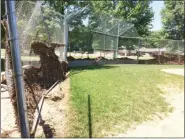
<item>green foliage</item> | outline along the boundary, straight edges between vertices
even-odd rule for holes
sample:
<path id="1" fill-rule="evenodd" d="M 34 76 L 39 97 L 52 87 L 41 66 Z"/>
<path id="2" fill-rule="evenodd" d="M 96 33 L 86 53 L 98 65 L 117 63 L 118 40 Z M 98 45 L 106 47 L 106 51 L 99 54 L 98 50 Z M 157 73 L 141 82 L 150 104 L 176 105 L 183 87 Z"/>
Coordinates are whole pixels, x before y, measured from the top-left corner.
<path id="1" fill-rule="evenodd" d="M 153 12 L 151 8 L 149 6 L 151 1 L 150 0 L 142 1 L 138 0 L 131 2 L 133 1 L 128 0 L 122 1 L 118 1 L 114 4 L 113 1 L 106 0 L 102 1 L 69 1 L 63 0 L 59 2 L 57 1 L 46 0 L 47 3 L 51 6 L 57 11 L 63 14 L 64 14 L 64 10 L 67 9 L 69 13 L 86 6 L 89 5 L 90 12 L 88 13 L 84 13 L 81 15 L 75 18 L 72 23 L 69 23 L 74 27 L 73 31 L 69 33 L 71 51 L 73 49 L 77 50 L 77 46 L 78 47 L 82 49 L 87 46 L 91 49 L 92 45 L 98 47 L 99 43 L 102 43 L 102 41 L 97 41 L 92 44 L 92 39 L 93 35 L 89 32 L 91 30 L 99 25 L 99 23 L 98 16 L 104 14 L 104 15 L 108 14 L 120 19 L 127 20 L 132 23 L 133 23 L 137 31 L 140 36 L 146 36 L 149 34 L 149 30 L 151 26 L 151 22 L 153 17 Z M 88 17 L 89 21 L 88 22 L 88 27 L 84 26 L 82 20 L 86 18 Z M 113 41 L 114 44 L 117 41 Z M 87 34 L 89 34 L 88 38 Z M 111 40 L 107 40 L 110 41 L 111 43 Z"/>
<path id="2" fill-rule="evenodd" d="M 128 38 L 120 38 L 119 41 L 119 47 L 123 47 L 122 46 L 126 48 L 128 50 L 133 50 L 137 48 L 139 43 L 139 39 L 132 38 L 134 39 Z"/>
<path id="3" fill-rule="evenodd" d="M 119 18 L 127 20 L 134 24 L 136 29 L 137 29 L 139 35 L 142 36 L 147 36 L 149 34 L 149 30 L 151 26 L 151 22 L 154 15 L 151 7 L 150 6 L 151 1 L 149 0 L 142 1 L 138 0 L 134 1 L 127 0 L 123 0 L 125 1 L 118 1 L 116 7 L 113 11 L 114 16 Z"/>
<path id="4" fill-rule="evenodd" d="M 74 31 L 69 32 L 69 37 L 70 47 L 70 51 L 79 51 L 79 50 L 83 51 L 87 51 L 93 48 L 91 48 L 91 47 L 87 45 L 92 42 L 87 42 L 93 40 L 88 38 L 88 37 L 92 37 L 92 33 L 87 29 L 89 28 L 83 25 L 77 25 L 79 26 L 74 26 L 76 27 L 72 30 Z"/>
<path id="5" fill-rule="evenodd" d="M 161 12 L 162 18 L 163 27 L 165 34 L 165 38 L 172 39 L 184 39 L 185 35 L 184 37 L 184 1 L 175 1 L 168 0 L 164 1 L 164 8 Z"/>

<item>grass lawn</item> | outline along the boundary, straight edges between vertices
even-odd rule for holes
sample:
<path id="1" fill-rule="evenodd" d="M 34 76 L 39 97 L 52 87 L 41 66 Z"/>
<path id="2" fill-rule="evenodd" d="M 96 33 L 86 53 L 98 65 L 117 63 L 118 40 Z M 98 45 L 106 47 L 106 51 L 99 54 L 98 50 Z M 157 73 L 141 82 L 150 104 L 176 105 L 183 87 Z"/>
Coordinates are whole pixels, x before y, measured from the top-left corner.
<path id="1" fill-rule="evenodd" d="M 184 84 L 184 78 L 181 76 L 168 74 L 159 70 L 166 68 L 183 68 L 183 66 L 157 65 L 112 65 L 110 66 L 97 66 L 73 68 L 70 72 L 71 89 L 69 103 L 70 107 L 70 111 L 68 117 L 66 137 L 89 137 L 88 110 L 88 95 L 90 95 L 91 101 L 91 109 L 92 131 L 92 137 L 104 137 L 108 135 L 113 135 L 119 133 L 124 133 L 132 124 L 136 124 L 146 120 L 152 119 L 155 113 L 167 114 L 173 110 L 165 101 L 163 97 L 159 95 L 164 93 L 156 86 L 159 85 L 175 84 L 178 88 L 183 88 Z"/>

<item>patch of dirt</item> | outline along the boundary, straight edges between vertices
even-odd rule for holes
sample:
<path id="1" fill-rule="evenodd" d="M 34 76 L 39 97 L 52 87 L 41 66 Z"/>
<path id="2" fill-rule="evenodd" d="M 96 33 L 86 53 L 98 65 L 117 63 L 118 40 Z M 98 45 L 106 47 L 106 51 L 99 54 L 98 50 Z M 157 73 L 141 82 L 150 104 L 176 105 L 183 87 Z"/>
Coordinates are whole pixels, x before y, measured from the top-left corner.
<path id="1" fill-rule="evenodd" d="M 160 55 L 160 56 L 155 54 L 151 55 L 155 58 L 153 59 L 148 61 L 148 64 L 163 64 L 178 65 L 183 65 L 184 63 L 184 56 L 180 56 L 179 58 L 178 54 L 171 54 L 165 53 L 164 55 Z M 180 57 L 180 62 L 179 60 Z"/>
<path id="2" fill-rule="evenodd" d="M 50 130 L 50 135 L 46 136 L 48 135 L 44 134 L 43 130 L 45 130 L 43 126 L 38 125 L 35 137 L 51 137 L 49 138 L 56 137 L 64 137 L 65 135 L 65 130 L 66 116 L 66 112 L 68 108 L 69 91 L 70 87 L 70 81 L 68 77 L 66 80 L 58 85 L 48 94 L 46 99 L 44 101 L 43 107 L 41 112 L 42 118 L 42 119 L 46 122 L 43 124 L 48 126 L 47 130 Z"/>
<path id="3" fill-rule="evenodd" d="M 20 137 L 20 132 L 19 134 L 18 129 L 15 124 L 15 119 L 14 115 L 13 106 L 12 107 L 8 91 L 4 92 L 1 92 L 1 135 L 2 139 L 4 137 Z"/>
<path id="4" fill-rule="evenodd" d="M 44 101 L 43 107 L 41 112 L 42 118 L 45 122 L 44 125 L 40 126 L 38 124 L 36 135 L 36 137 L 51 137 L 49 138 L 56 137 L 60 137 L 64 136 L 64 128 L 66 116 L 65 113 L 68 108 L 66 107 L 68 106 L 69 90 L 70 85 L 69 83 L 69 79 L 68 77 L 65 81 L 57 85 L 47 96 Z M 7 138 L 14 137 L 20 137 L 20 134 L 15 124 L 15 120 L 13 107 L 10 102 L 11 102 L 10 99 L 8 91 L 1 93 L 1 137 L 9 137 Z M 36 112 L 34 117 L 38 117 L 37 116 Z"/>
<path id="5" fill-rule="evenodd" d="M 163 69 L 162 71 L 172 74 L 175 74 L 184 76 L 184 69 Z"/>
<path id="6" fill-rule="evenodd" d="M 182 90 L 175 88 L 172 86 L 159 86 L 160 89 L 166 93 L 162 95 L 166 100 L 173 108 L 172 113 L 169 113 L 167 117 L 161 115 L 162 117 L 162 119 L 158 118 L 154 118 L 154 120 L 150 121 L 146 121 L 141 124 L 129 129 L 125 134 L 119 134 L 115 137 L 183 137 L 184 135 L 184 90 Z"/>

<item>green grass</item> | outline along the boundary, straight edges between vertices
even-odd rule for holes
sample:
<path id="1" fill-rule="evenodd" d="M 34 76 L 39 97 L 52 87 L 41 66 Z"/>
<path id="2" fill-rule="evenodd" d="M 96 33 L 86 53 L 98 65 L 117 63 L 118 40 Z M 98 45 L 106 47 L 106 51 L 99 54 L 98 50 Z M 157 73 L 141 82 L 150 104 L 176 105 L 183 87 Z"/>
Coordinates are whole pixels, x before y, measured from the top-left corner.
<path id="1" fill-rule="evenodd" d="M 136 124 L 146 120 L 152 119 L 153 115 L 156 113 L 168 114 L 172 109 L 165 101 L 161 94 L 165 93 L 156 87 L 159 85 L 176 84 L 176 87 L 183 88 L 184 84 L 184 78 L 180 76 L 176 75 L 168 74 L 160 71 L 161 69 L 166 68 L 183 68 L 183 66 L 175 66 L 143 65 L 124 65 L 120 66 L 116 65 L 110 66 L 96 66 L 76 68 L 72 69 L 70 75 L 71 87 L 70 102 L 69 100 L 70 110 L 67 125 L 67 132 L 66 137 L 89 137 L 88 112 L 88 94 L 91 98 L 92 132 L 92 137 L 104 137 L 111 134 L 113 135 L 117 133 L 124 133 L 132 124 L 136 123 Z"/>

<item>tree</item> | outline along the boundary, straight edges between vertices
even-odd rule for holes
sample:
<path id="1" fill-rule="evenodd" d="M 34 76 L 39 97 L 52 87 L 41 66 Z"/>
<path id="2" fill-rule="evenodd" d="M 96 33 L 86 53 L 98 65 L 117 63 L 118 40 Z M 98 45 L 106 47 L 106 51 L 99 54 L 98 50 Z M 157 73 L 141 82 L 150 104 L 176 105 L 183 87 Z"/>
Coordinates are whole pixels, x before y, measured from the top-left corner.
<path id="1" fill-rule="evenodd" d="M 151 7 L 150 6 L 151 1 L 149 0 L 142 1 L 138 0 L 134 1 L 129 0 L 126 0 L 122 1 L 118 1 L 116 7 L 113 11 L 113 12 L 115 16 L 124 20 L 126 20 L 134 24 L 134 25 L 137 30 L 139 35 L 142 36 L 147 36 L 149 35 L 149 31 L 152 26 L 151 23 L 152 20 L 154 15 Z"/>
<path id="2" fill-rule="evenodd" d="M 184 1 L 174 1 L 166 0 L 168 1 L 164 1 L 164 8 L 161 12 L 163 27 L 164 32 L 165 34 L 165 38 L 170 39 L 184 39 L 184 7 Z"/>
<path id="3" fill-rule="evenodd" d="M 89 5 L 90 10 L 91 11 L 87 13 L 83 13 L 80 17 L 75 18 L 72 23 L 70 23 L 74 28 L 74 30 L 69 34 L 70 38 L 70 47 L 76 49 L 77 45 L 79 47 L 85 47 L 81 45 L 88 45 L 89 49 L 91 49 L 92 45 L 92 41 L 87 41 L 87 34 L 89 39 L 88 40 L 92 40 L 93 34 L 89 31 L 91 30 L 99 25 L 98 18 L 99 15 L 105 15 L 107 14 L 120 19 L 126 20 L 134 24 L 137 31 L 140 36 L 146 36 L 149 34 L 149 30 L 151 26 L 151 22 L 153 17 L 153 12 L 151 8 L 149 6 L 151 1 L 149 0 L 142 1 L 138 0 L 134 1 L 127 0 L 123 1 L 112 0 L 112 1 L 108 0 L 100 1 L 73 1 L 61 0 L 60 2 L 56 1 L 46 0 L 46 2 L 58 12 L 64 14 L 65 8 L 66 10 L 67 8 L 68 12 L 73 12 L 76 10 L 86 6 Z M 82 20 L 86 19 L 84 18 L 88 18 L 89 22 L 88 23 L 88 27 L 84 26 Z"/>

